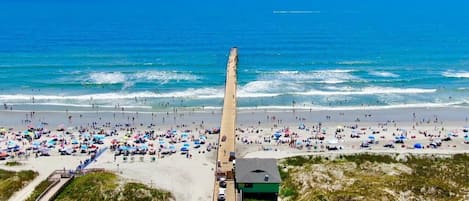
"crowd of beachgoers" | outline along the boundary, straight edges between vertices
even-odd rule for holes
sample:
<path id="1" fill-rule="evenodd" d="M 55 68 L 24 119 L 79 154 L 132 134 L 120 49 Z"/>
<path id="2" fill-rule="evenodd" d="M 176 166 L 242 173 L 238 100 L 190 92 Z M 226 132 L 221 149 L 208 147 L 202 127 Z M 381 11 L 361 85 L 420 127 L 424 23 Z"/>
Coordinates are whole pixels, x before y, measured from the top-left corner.
<path id="1" fill-rule="evenodd" d="M 55 169 L 79 170 L 88 167 L 105 169 L 118 172 L 125 177 L 152 184 L 174 192 L 176 197 L 182 200 L 188 200 L 196 192 L 196 196 L 202 198 L 210 197 L 213 180 L 202 179 L 213 176 L 216 162 L 215 156 L 220 130 L 218 124 L 220 113 L 215 112 L 175 114 L 167 113 L 157 115 L 128 113 L 116 116 L 111 113 L 95 114 L 75 114 L 65 115 L 58 113 L 30 114 L 27 120 L 24 114 L 6 112 L 0 114 L 11 117 L 3 119 L 8 122 L 15 121 L 14 126 L 0 125 L 0 165 L 4 165 L 5 161 L 17 160 L 24 164 L 24 168 L 30 168 L 40 172 L 43 179 Z M 288 112 L 269 113 L 261 112 L 254 113 L 244 112 L 239 113 L 236 134 L 236 157 L 251 157 L 278 158 L 304 154 L 341 153 L 347 154 L 368 151 L 372 152 L 419 153 L 434 153 L 449 154 L 469 151 L 469 125 L 467 121 L 442 121 L 443 118 L 414 118 L 410 121 L 398 120 L 387 120 L 379 113 L 368 114 L 359 121 L 354 117 L 350 117 L 348 121 L 333 121 L 343 116 L 342 111 L 334 115 L 325 114 L 321 122 L 308 117 L 309 111 L 296 113 Z M 184 186 L 185 191 L 176 190 L 173 186 Z M 72 115 L 79 118 L 68 118 Z"/>

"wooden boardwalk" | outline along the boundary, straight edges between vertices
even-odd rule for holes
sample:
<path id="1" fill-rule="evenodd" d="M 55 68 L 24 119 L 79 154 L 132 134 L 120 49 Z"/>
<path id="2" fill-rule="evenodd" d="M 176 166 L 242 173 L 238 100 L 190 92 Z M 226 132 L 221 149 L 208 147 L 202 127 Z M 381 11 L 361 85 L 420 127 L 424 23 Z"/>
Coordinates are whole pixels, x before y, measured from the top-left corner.
<path id="1" fill-rule="evenodd" d="M 218 199 L 219 190 L 220 190 L 218 178 L 222 177 L 226 178 L 227 184 L 225 195 L 227 201 L 236 201 L 236 194 L 233 167 L 233 163 L 229 161 L 230 153 L 235 151 L 235 133 L 237 113 L 237 101 L 236 95 L 237 87 L 237 70 L 238 52 L 237 48 L 231 48 L 227 66 L 224 101 L 219 139 L 219 143 L 217 157 L 217 168 L 215 174 L 215 184 L 213 196 L 215 201 Z"/>

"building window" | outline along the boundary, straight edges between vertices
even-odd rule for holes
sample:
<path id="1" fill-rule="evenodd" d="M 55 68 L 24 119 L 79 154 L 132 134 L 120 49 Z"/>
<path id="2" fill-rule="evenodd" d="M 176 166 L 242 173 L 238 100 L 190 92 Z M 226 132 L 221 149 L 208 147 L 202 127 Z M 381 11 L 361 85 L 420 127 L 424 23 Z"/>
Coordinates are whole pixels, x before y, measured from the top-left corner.
<path id="1" fill-rule="evenodd" d="M 252 188 L 253 184 L 252 186 L 252 183 L 246 183 L 244 184 L 245 188 Z"/>

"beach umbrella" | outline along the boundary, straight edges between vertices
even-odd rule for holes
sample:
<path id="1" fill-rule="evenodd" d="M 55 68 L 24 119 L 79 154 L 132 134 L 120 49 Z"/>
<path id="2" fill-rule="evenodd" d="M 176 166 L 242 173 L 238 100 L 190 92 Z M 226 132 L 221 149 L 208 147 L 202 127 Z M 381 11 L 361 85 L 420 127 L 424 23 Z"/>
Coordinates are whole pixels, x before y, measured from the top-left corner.
<path id="1" fill-rule="evenodd" d="M 403 135 L 402 135 L 400 136 L 399 137 L 400 140 L 405 140 L 407 138 Z"/>
<path id="2" fill-rule="evenodd" d="M 424 146 L 420 143 L 415 143 L 414 146 L 415 149 L 422 149 L 423 147 Z"/>
<path id="3" fill-rule="evenodd" d="M 103 135 L 97 134 L 92 137 L 96 140 L 102 140 L 106 137 Z"/>
<path id="4" fill-rule="evenodd" d="M 278 132 L 274 133 L 274 136 L 277 138 L 281 137 L 283 135 L 281 133 L 277 131 Z"/>
<path id="5" fill-rule="evenodd" d="M 174 145 L 170 145 L 169 148 L 171 150 L 175 150 L 176 148 Z"/>
<path id="6" fill-rule="evenodd" d="M 189 147 L 184 146 L 182 147 L 181 147 L 180 151 L 189 151 Z"/>
<path id="7" fill-rule="evenodd" d="M 7 144 L 7 148 L 10 149 L 14 148 L 18 146 L 16 142 L 11 140 L 9 140 Z"/>
<path id="8" fill-rule="evenodd" d="M 375 140 L 375 135 L 369 135 L 368 138 L 370 140 Z"/>
<path id="9" fill-rule="evenodd" d="M 79 144 L 79 141 L 76 139 L 72 139 L 72 144 Z"/>
<path id="10" fill-rule="evenodd" d="M 182 132 L 181 137 L 186 138 L 188 137 L 188 133 L 183 133 Z"/>
<path id="11" fill-rule="evenodd" d="M 148 149 L 148 145 L 146 144 L 141 144 L 140 147 L 140 149 L 147 150 Z"/>
<path id="12" fill-rule="evenodd" d="M 200 140 L 196 139 L 195 141 L 194 139 L 194 144 L 198 145 L 199 143 L 200 145 Z"/>
<path id="13" fill-rule="evenodd" d="M 0 132 L 7 132 L 7 129 L 3 127 L 1 129 L 0 127 Z"/>
<path id="14" fill-rule="evenodd" d="M 190 144 L 188 143 L 183 144 L 184 147 L 190 147 Z"/>
<path id="15" fill-rule="evenodd" d="M 88 133 L 83 133 L 82 136 L 83 138 L 88 139 L 90 138 L 90 134 Z"/>
<path id="16" fill-rule="evenodd" d="M 80 148 L 83 150 L 89 149 L 88 148 L 88 146 L 84 144 L 83 145 L 82 144 Z"/>
<path id="17" fill-rule="evenodd" d="M 465 136 L 464 140 L 465 138 L 465 141 L 469 141 L 469 136 Z"/>

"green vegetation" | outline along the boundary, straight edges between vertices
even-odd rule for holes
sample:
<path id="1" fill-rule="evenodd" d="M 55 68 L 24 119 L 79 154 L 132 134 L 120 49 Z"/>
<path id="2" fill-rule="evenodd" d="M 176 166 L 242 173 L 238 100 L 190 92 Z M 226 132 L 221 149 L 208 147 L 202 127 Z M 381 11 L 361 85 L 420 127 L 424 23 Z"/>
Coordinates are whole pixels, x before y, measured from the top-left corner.
<path id="1" fill-rule="evenodd" d="M 381 200 L 396 200 L 400 198 L 407 200 L 466 200 L 469 196 L 469 159 L 469 154 L 459 154 L 451 157 L 419 156 L 410 155 L 401 159 L 397 156 L 389 155 L 358 154 L 339 156 L 332 160 L 325 157 L 302 156 L 284 159 L 280 163 L 279 169 L 283 181 L 279 195 L 285 200 Z"/>
<path id="2" fill-rule="evenodd" d="M 97 201 L 118 200 L 135 201 L 139 200 L 144 201 L 166 201 L 173 200 L 171 193 L 161 190 L 151 188 L 143 184 L 135 183 L 131 182 L 123 184 L 120 184 L 118 176 L 109 172 L 99 172 L 95 173 L 90 173 L 76 178 L 67 186 L 64 189 L 58 196 L 56 200 L 70 201 L 81 200 Z"/>
<path id="3" fill-rule="evenodd" d="M 9 161 L 4 164 L 7 166 L 18 166 L 22 165 L 22 163 L 15 161 Z"/>
<path id="4" fill-rule="evenodd" d="M 0 169 L 0 201 L 5 201 L 9 199 L 15 192 L 19 190 L 35 178 L 38 174 L 39 173 L 29 170 L 16 172 L 3 170 Z"/>
<path id="5" fill-rule="evenodd" d="M 38 198 L 40 194 L 46 190 L 53 182 L 46 179 L 47 180 L 44 180 L 36 186 L 34 190 L 30 196 L 26 201 L 34 201 Z"/>

